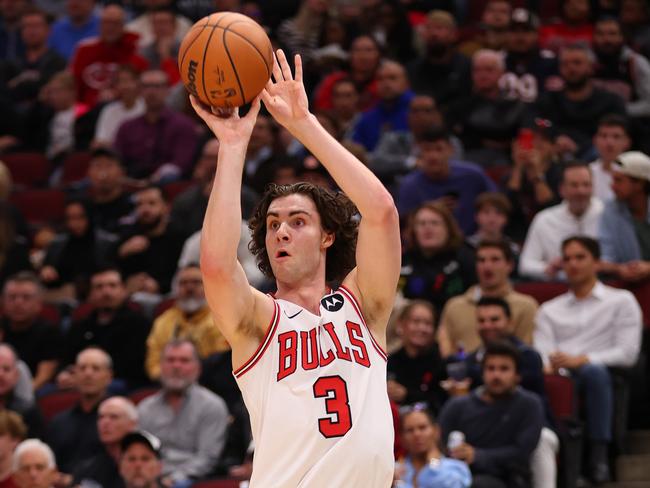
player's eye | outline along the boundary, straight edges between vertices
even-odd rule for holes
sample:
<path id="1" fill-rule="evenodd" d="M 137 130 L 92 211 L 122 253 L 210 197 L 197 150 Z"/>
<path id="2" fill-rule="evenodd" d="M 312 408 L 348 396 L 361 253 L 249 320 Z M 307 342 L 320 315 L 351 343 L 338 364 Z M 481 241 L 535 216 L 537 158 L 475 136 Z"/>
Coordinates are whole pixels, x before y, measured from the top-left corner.
<path id="1" fill-rule="evenodd" d="M 294 225 L 299 226 L 305 225 L 304 224 L 304 220 L 299 218 L 294 221 Z"/>
<path id="2" fill-rule="evenodd" d="M 279 222 L 275 221 L 272 221 L 268 226 L 269 228 L 273 230 L 277 230 L 279 227 Z"/>

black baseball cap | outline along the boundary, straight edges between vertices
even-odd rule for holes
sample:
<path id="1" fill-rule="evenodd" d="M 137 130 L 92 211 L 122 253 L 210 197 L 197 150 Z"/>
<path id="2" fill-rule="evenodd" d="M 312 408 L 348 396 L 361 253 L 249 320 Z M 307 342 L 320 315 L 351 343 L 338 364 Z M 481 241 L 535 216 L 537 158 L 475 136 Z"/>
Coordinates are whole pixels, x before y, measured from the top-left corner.
<path id="1" fill-rule="evenodd" d="M 121 448 L 123 453 L 130 445 L 138 443 L 145 445 L 149 449 L 159 458 L 161 457 L 161 441 L 155 435 L 143 430 L 139 430 L 126 434 L 121 441 Z"/>
<path id="2" fill-rule="evenodd" d="M 537 31 L 540 25 L 538 17 L 535 14 L 528 10 L 523 8 L 515 8 L 512 12 L 509 27 L 510 31 L 519 28 L 521 29 Z"/>

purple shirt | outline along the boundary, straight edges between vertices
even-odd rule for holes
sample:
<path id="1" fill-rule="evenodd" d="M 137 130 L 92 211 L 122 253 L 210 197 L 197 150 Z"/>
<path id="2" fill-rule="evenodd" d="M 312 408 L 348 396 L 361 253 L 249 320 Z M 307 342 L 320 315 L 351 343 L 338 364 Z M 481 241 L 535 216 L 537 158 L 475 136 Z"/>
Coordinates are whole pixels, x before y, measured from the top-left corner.
<path id="1" fill-rule="evenodd" d="M 171 164 L 179 168 L 182 173 L 187 173 L 191 165 L 199 139 L 199 134 L 193 121 L 186 116 L 168 109 L 164 109 L 158 121 L 153 124 L 147 121 L 144 115 L 126 121 L 119 127 L 115 142 L 115 148 L 121 155 L 129 175 L 140 178 L 148 176 L 161 166 L 165 164 Z"/>
<path id="2" fill-rule="evenodd" d="M 415 169 L 403 177 L 400 184 L 398 194 L 398 208 L 400 216 L 403 217 L 423 203 L 449 195 L 458 199 L 454 211 L 454 215 L 465 235 L 472 235 L 476 230 L 474 201 L 481 192 L 496 191 L 496 186 L 477 164 L 460 161 L 449 161 L 449 175 L 447 179 L 434 181 L 428 177 L 419 169 Z"/>

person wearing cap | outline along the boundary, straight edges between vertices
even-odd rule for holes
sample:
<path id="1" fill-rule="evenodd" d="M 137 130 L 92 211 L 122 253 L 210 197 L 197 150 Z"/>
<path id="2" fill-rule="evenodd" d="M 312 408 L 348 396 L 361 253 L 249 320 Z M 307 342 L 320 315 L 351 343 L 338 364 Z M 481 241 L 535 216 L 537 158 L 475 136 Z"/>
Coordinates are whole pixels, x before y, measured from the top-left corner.
<path id="1" fill-rule="evenodd" d="M 506 97 L 519 99 L 524 102 L 535 102 L 541 92 L 560 88 L 562 82 L 559 76 L 557 58 L 553 52 L 539 47 L 539 20 L 535 14 L 524 8 L 515 8 L 512 12 L 506 36 L 506 73 L 502 76 L 500 83 Z"/>
<path id="2" fill-rule="evenodd" d="M 449 103 L 464 96 L 471 91 L 470 60 L 459 52 L 455 45 L 458 37 L 457 26 L 453 16 L 448 12 L 440 10 L 432 10 L 427 16 L 419 32 L 420 39 L 425 48 L 425 54 L 411 62 L 407 67 L 409 78 L 412 84 L 412 89 L 417 93 L 429 94 L 434 97 L 439 106 L 444 110 Z"/>
<path id="3" fill-rule="evenodd" d="M 140 430 L 126 435 L 121 442 L 121 448 L 122 454 L 120 458 L 119 469 L 125 488 L 163 488 L 165 485 L 161 481 L 162 466 L 161 457 L 161 443 L 159 439 L 147 431 Z"/>
<path id="4" fill-rule="evenodd" d="M 589 473 L 593 482 L 600 483 L 609 481 L 608 446 L 612 439 L 614 393 L 610 368 L 629 368 L 635 364 L 639 354 L 643 324 L 641 310 L 633 294 L 629 291 L 607 286 L 598 280 L 600 246 L 595 239 L 583 236 L 570 236 L 561 243 L 563 269 L 569 285 L 569 291 L 541 305 L 535 319 L 534 346 L 542 357 L 545 374 L 568 374 L 576 381 L 586 413 L 587 432 L 589 443 Z"/>
<path id="5" fill-rule="evenodd" d="M 592 176 L 588 165 L 577 161 L 564 164 L 559 192 L 564 200 L 559 204 L 548 208 L 538 213 L 533 220 L 525 240 L 519 262 L 519 273 L 529 278 L 541 280 L 553 280 L 559 278 L 562 267 L 561 246 L 562 240 L 571 235 L 587 235 L 594 238 L 597 236 L 599 220 L 603 210 L 603 204 L 600 200 L 593 197 L 593 187 Z"/>
<path id="6" fill-rule="evenodd" d="M 612 166 L 612 189 L 617 199 L 607 202 L 600 221 L 598 237 L 602 248 L 602 270 L 616 275 L 622 279 L 630 281 L 639 281 L 650 277 L 650 158 L 644 153 L 637 151 L 631 151 L 620 154 Z"/>

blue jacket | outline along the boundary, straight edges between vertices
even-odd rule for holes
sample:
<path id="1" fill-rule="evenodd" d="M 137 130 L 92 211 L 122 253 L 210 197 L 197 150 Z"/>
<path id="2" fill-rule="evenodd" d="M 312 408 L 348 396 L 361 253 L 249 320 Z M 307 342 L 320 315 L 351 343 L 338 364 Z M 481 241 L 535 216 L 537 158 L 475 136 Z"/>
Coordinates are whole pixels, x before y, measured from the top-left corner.
<path id="1" fill-rule="evenodd" d="M 639 244 L 633 222 L 633 218 L 626 204 L 617 200 L 611 200 L 606 203 L 602 214 L 599 227 L 599 235 L 598 239 L 601 246 L 601 258 L 605 261 L 617 263 L 623 263 L 642 259 L 643 254 Z M 646 218 L 650 224 L 650 211 Z"/>
<path id="2" fill-rule="evenodd" d="M 372 108 L 363 113 L 354 128 L 352 137 L 354 141 L 362 145 L 369 151 L 374 150 L 383 132 L 408 131 L 408 114 L 410 102 L 414 95 L 413 91 L 406 91 L 389 107 L 381 101 Z"/>
<path id="3" fill-rule="evenodd" d="M 458 460 L 442 457 L 438 463 L 431 463 L 427 465 L 418 472 L 416 472 L 409 457 L 403 460 L 403 464 L 404 471 L 397 485 L 398 488 L 412 488 L 414 477 L 417 479 L 417 486 L 420 488 L 466 488 L 470 486 L 472 481 L 471 473 L 466 464 Z"/>

